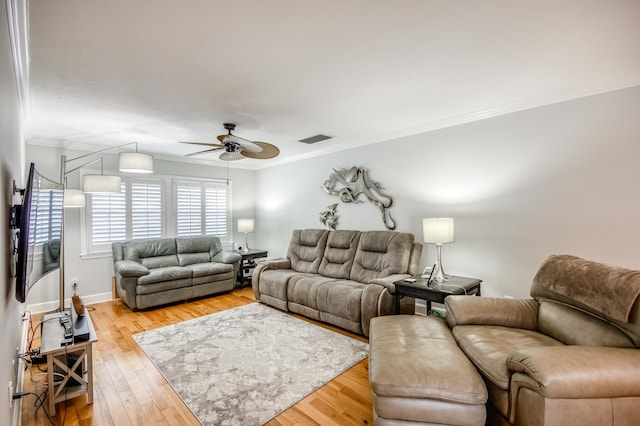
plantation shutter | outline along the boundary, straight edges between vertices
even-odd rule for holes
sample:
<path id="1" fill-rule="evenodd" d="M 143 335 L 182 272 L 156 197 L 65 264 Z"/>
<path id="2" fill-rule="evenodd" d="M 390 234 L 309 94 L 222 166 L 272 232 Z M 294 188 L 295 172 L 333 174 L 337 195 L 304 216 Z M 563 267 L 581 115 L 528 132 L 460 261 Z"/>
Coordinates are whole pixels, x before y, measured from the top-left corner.
<path id="1" fill-rule="evenodd" d="M 222 239 L 227 236 L 227 186 L 219 184 L 213 185 L 209 184 L 205 188 L 206 209 L 205 213 L 206 221 L 206 229 L 205 234 L 217 236 Z"/>
<path id="2" fill-rule="evenodd" d="M 162 188 L 160 182 L 155 183 L 151 182 L 137 182 L 133 181 L 131 185 L 131 238 L 135 239 L 152 238 L 161 238 L 163 234 L 162 223 Z"/>
<path id="3" fill-rule="evenodd" d="M 178 183 L 176 187 L 177 211 L 177 236 L 182 237 L 195 236 L 202 235 L 202 189 L 200 184 Z"/>
<path id="4" fill-rule="evenodd" d="M 91 194 L 91 245 L 107 243 L 114 241 L 121 241 L 126 239 L 126 202 L 125 183 L 123 182 L 121 186 L 121 193 L 115 194 L 116 193 L 103 194 L 99 193 Z"/>
<path id="5" fill-rule="evenodd" d="M 228 207 L 227 184 L 196 181 L 177 181 L 176 186 L 177 214 L 176 219 L 177 235 L 181 237 L 207 235 L 217 236 L 224 240 L 228 234 L 228 220 L 227 215 Z"/>

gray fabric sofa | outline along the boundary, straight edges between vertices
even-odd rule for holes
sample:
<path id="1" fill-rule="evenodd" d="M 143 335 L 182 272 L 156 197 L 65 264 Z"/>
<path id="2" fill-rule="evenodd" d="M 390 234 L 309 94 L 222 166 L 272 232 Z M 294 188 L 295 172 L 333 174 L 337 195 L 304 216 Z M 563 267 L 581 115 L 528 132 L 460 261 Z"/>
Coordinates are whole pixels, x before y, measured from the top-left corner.
<path id="1" fill-rule="evenodd" d="M 390 231 L 367 231 L 306 229 L 293 231 L 286 259 L 269 261 L 259 264 L 252 276 L 253 291 L 257 300 L 280 309 L 332 324 L 350 331 L 368 336 L 370 318 L 391 313 L 395 310 L 393 282 L 416 274 L 422 251 L 422 244 L 414 242 L 413 234 Z M 403 305 L 407 312 L 413 312 L 413 299 L 405 299 Z"/>
<path id="2" fill-rule="evenodd" d="M 170 238 L 126 241 L 113 243 L 112 248 L 117 291 L 122 301 L 133 310 L 146 308 L 232 290 L 235 286 L 235 280 L 241 258 L 239 254 L 223 250 L 218 237 L 193 237 L 191 238 Z"/>

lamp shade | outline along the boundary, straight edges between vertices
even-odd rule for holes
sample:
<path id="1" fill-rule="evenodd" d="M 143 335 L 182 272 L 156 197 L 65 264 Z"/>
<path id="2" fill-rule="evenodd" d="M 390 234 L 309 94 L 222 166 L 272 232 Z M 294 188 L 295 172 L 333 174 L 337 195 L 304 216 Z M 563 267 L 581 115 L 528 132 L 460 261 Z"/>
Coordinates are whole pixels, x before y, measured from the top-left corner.
<path id="1" fill-rule="evenodd" d="M 238 232 L 243 233 L 250 233 L 254 231 L 254 220 L 252 219 L 239 219 L 238 222 Z"/>
<path id="2" fill-rule="evenodd" d="M 153 158 L 151 155 L 137 152 L 125 152 L 119 154 L 119 170 L 123 172 L 136 173 L 153 173 L 154 169 Z"/>
<path id="3" fill-rule="evenodd" d="M 121 176 L 102 175 L 88 174 L 83 177 L 83 191 L 86 193 L 120 193 L 121 189 Z"/>
<path id="4" fill-rule="evenodd" d="M 82 190 L 74 189 L 64 189 L 64 197 L 63 202 L 64 208 L 80 208 L 85 207 L 85 194 Z"/>
<path id="5" fill-rule="evenodd" d="M 423 219 L 423 237 L 424 242 L 429 243 L 442 244 L 454 242 L 454 222 L 453 218 L 429 218 L 427 219 Z"/>

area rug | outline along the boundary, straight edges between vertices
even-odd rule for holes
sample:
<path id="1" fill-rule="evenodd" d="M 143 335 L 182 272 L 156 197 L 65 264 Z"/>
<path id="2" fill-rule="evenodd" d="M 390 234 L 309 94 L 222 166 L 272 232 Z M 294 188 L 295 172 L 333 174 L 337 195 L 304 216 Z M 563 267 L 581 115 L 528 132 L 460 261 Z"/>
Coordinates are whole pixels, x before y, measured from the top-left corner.
<path id="1" fill-rule="evenodd" d="M 304 321 L 258 303 L 247 305 L 138 334 L 132 336 L 203 425 L 260 425 L 266 422 L 368 356 L 368 344 Z"/>

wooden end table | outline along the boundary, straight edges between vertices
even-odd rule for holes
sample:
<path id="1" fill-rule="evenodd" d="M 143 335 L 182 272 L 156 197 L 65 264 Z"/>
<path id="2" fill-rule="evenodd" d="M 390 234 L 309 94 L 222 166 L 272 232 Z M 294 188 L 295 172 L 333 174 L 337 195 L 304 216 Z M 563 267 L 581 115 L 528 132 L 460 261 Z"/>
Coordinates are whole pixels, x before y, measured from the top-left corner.
<path id="1" fill-rule="evenodd" d="M 54 416 L 56 411 L 55 407 L 56 403 L 70 399 L 86 393 L 88 405 L 93 403 L 93 379 L 92 356 L 92 344 L 98 340 L 89 314 L 85 309 L 85 317 L 89 330 L 89 340 L 75 342 L 66 346 L 61 345 L 64 335 L 64 330 L 60 323 L 60 317 L 67 315 L 69 311 L 46 314 L 42 320 L 41 343 L 41 354 L 46 355 L 47 363 L 47 371 L 49 415 Z M 62 379 L 58 381 L 54 376 L 54 368 Z"/>
<path id="2" fill-rule="evenodd" d="M 242 257 L 237 277 L 237 281 L 238 281 L 241 289 L 245 285 L 251 283 L 252 274 L 253 270 L 256 266 L 255 258 L 267 257 L 268 253 L 267 250 L 255 249 L 250 249 L 247 251 L 239 250 L 233 251 L 236 253 L 241 255 Z"/>
<path id="3" fill-rule="evenodd" d="M 427 284 L 427 278 L 422 278 L 420 274 L 410 278 L 417 280 L 414 282 L 409 282 L 402 280 L 394 282 L 395 288 L 395 293 L 396 313 L 400 313 L 400 300 L 406 296 L 426 300 L 427 306 L 427 313 L 431 312 L 431 302 L 444 303 L 445 298 L 451 295 L 472 295 L 481 296 L 481 286 L 482 280 L 473 278 L 454 276 L 449 276 L 448 280 L 441 283 L 434 281 Z"/>

